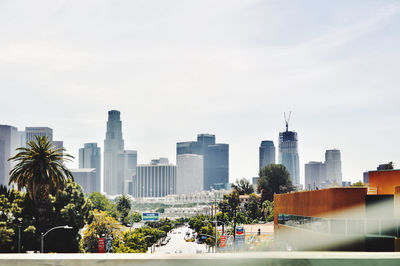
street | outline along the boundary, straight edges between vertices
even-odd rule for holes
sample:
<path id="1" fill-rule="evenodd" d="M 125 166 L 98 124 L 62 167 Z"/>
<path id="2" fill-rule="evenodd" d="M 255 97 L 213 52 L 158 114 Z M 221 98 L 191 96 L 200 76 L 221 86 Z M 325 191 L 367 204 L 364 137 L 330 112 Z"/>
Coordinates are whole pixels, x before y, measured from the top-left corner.
<path id="1" fill-rule="evenodd" d="M 206 244 L 200 244 L 193 242 L 185 242 L 185 235 L 187 231 L 192 235 L 192 230 L 187 226 L 183 226 L 185 227 L 180 227 L 173 230 L 168 234 L 171 238 L 167 244 L 163 246 L 156 247 L 154 253 L 160 253 L 167 254 L 180 253 L 189 254 L 204 253 L 208 252 Z"/>

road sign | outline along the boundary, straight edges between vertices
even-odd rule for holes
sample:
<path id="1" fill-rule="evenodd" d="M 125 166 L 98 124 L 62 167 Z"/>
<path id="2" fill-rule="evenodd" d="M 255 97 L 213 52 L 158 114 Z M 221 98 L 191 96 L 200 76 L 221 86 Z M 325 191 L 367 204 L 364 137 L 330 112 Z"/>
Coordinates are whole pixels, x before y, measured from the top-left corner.
<path id="1" fill-rule="evenodd" d="M 225 248 L 226 244 L 226 236 L 224 235 L 223 234 L 220 238 L 220 248 Z"/>
<path id="2" fill-rule="evenodd" d="M 99 238 L 98 241 L 98 253 L 105 253 L 105 239 L 103 238 Z"/>
<path id="3" fill-rule="evenodd" d="M 143 212 L 142 215 L 142 220 L 143 222 L 150 221 L 159 221 L 159 214 L 158 212 L 150 213 Z"/>
<path id="4" fill-rule="evenodd" d="M 236 247 L 240 249 L 245 247 L 245 231 L 243 227 L 244 226 L 238 226 L 235 231 L 236 231 L 235 241 Z"/>

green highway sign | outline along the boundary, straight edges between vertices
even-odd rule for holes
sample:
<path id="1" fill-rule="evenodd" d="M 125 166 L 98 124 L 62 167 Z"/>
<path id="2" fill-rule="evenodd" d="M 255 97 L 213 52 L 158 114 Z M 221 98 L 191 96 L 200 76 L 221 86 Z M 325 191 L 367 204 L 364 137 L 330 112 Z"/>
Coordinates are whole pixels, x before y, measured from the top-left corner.
<path id="1" fill-rule="evenodd" d="M 147 221 L 159 221 L 159 213 L 157 212 L 147 213 L 149 212 L 143 212 L 142 215 L 142 221 L 146 222 Z"/>

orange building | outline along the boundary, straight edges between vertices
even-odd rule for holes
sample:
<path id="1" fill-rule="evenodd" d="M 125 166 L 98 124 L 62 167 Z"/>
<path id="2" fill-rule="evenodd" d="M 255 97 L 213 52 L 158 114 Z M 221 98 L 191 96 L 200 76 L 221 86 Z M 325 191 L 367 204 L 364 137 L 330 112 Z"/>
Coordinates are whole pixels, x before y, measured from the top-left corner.
<path id="1" fill-rule="evenodd" d="M 369 194 L 386 195 L 394 195 L 395 193 L 395 188 L 396 186 L 400 186 L 400 170 L 380 170 L 376 171 L 369 171 Z"/>
<path id="2" fill-rule="evenodd" d="M 336 250 L 373 251 L 391 251 L 400 250 L 400 170 L 369 171 L 369 187 L 360 187 L 346 188 L 342 187 L 318 190 L 294 192 L 274 195 L 274 231 L 275 239 L 287 243 L 295 249 L 302 250 Z"/>

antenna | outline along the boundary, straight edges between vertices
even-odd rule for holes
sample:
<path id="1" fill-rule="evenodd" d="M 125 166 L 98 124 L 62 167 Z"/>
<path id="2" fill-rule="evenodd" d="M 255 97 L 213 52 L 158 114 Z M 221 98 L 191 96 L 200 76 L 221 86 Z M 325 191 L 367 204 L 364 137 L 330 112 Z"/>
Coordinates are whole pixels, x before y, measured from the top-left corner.
<path id="1" fill-rule="evenodd" d="M 291 111 L 289 111 L 288 119 L 286 116 L 286 112 L 284 112 L 284 117 L 286 125 L 286 131 L 288 131 L 288 126 L 290 119 L 291 115 Z"/>

